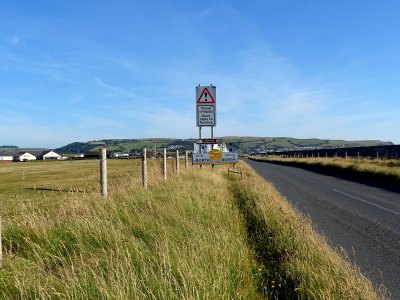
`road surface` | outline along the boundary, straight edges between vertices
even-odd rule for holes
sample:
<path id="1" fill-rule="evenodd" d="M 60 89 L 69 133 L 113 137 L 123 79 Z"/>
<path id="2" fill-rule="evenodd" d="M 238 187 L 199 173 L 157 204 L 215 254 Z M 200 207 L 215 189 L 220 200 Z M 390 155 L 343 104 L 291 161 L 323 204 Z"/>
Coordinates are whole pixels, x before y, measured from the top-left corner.
<path id="1" fill-rule="evenodd" d="M 246 160 L 255 170 L 266 179 L 272 182 L 282 195 L 300 211 L 310 217 L 317 230 L 325 235 L 335 248 L 340 246 L 347 250 L 350 260 L 359 266 L 363 273 L 369 277 L 377 288 L 382 282 L 390 293 L 392 299 L 400 299 L 400 194 L 398 193 L 335 177 L 321 174 L 295 167 Z"/>

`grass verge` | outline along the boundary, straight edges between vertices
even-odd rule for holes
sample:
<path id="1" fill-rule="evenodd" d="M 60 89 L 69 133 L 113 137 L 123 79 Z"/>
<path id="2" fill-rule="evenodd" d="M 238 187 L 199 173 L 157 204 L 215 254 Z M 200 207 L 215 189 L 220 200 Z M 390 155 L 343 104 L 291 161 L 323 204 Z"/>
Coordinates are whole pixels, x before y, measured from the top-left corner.
<path id="1" fill-rule="evenodd" d="M 231 187 L 247 228 L 249 243 L 254 250 L 259 266 L 259 285 L 264 293 L 271 298 L 282 299 L 376 299 L 385 297 L 383 289 L 378 294 L 369 280 L 354 266 L 349 263 L 344 253 L 336 252 L 329 247 L 324 239 L 314 231 L 310 222 L 299 214 L 277 191 L 272 185 L 264 180 L 252 171 L 249 166 L 245 164 L 243 180 L 233 180 Z"/>
<path id="2" fill-rule="evenodd" d="M 279 164 L 296 166 L 324 173 L 358 179 L 376 180 L 382 184 L 394 187 L 400 183 L 400 160 L 382 160 L 378 159 L 374 160 L 367 159 L 339 158 L 285 158 L 277 156 L 269 156 L 267 157 L 251 157 L 250 159 L 258 161 L 262 161 Z"/>

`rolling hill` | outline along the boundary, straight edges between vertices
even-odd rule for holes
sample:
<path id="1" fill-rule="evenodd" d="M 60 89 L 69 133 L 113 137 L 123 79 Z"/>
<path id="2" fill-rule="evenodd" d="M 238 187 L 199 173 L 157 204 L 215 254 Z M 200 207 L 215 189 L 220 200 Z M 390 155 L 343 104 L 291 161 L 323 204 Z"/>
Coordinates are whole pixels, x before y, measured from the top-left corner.
<path id="1" fill-rule="evenodd" d="M 226 136 L 218 139 L 224 142 L 234 151 L 246 152 L 253 149 L 275 150 L 280 149 L 296 149 L 308 147 L 330 148 L 341 147 L 373 146 L 382 145 L 393 145 L 393 143 L 376 140 L 367 140 L 353 141 L 339 140 L 317 139 L 299 139 L 287 137 L 250 137 Z M 84 142 L 75 142 L 56 149 L 59 153 L 84 153 L 90 151 L 96 151 L 102 147 L 106 147 L 110 150 L 135 153 L 145 147 L 148 148 L 166 148 L 176 146 L 180 146 L 181 149 L 191 150 L 196 139 L 153 138 L 148 138 L 144 139 L 109 139 Z"/>

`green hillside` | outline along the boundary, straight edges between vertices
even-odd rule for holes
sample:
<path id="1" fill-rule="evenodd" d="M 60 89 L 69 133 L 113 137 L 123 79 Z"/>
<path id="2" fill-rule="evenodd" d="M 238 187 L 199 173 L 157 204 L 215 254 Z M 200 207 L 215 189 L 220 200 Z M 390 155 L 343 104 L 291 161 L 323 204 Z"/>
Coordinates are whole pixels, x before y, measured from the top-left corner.
<path id="1" fill-rule="evenodd" d="M 306 147 L 346 147 L 365 146 L 392 145 L 392 142 L 385 142 L 377 140 L 371 140 L 349 141 L 344 140 L 310 139 L 299 139 L 287 137 L 249 137 L 228 136 L 218 138 L 224 142 L 234 151 L 246 151 L 252 149 L 260 149 L 271 150 L 284 149 L 296 149 Z M 129 152 L 135 152 L 140 150 L 145 147 L 148 148 L 167 148 L 174 145 L 182 146 L 181 148 L 191 150 L 196 139 L 153 138 L 148 138 L 144 139 L 113 139 L 99 140 L 84 142 L 75 142 L 59 148 L 55 150 L 62 153 L 84 153 L 90 151 L 96 151 L 103 146 L 110 150 Z"/>

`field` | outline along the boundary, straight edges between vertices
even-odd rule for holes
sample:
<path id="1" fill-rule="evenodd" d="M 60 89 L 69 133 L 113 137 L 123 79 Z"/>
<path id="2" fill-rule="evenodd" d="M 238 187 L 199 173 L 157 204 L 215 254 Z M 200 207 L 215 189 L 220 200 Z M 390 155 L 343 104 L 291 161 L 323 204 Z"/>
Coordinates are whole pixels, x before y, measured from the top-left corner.
<path id="1" fill-rule="evenodd" d="M 400 182 L 400 160 L 369 159 L 342 158 L 338 157 L 334 158 L 327 158 L 323 157 L 319 158 L 316 157 L 312 158 L 287 158 L 276 156 L 269 156 L 265 157 L 252 157 L 252 159 L 260 161 L 268 161 L 278 163 L 299 165 L 313 167 L 335 171 L 340 171 L 347 174 L 360 175 L 366 177 L 380 179 L 393 182 Z"/>
<path id="2" fill-rule="evenodd" d="M 2 223 L 3 258 L 0 271 L 0 299 L 253 299 L 274 298 L 359 299 L 376 299 L 384 296 L 353 266 L 348 263 L 345 254 L 331 250 L 322 237 L 315 233 L 310 222 L 297 213 L 277 192 L 272 185 L 261 179 L 243 162 L 239 167 L 244 175 L 243 180 L 227 177 L 225 167 L 220 167 L 213 173 L 209 168 L 182 170 L 179 177 L 173 172 L 174 160 L 168 161 L 168 179 L 164 182 L 161 175 L 161 161 L 149 159 L 149 187 L 146 192 L 140 185 L 140 162 L 136 160 L 109 160 L 109 198 L 103 199 L 99 193 L 98 175 L 99 161 L 35 162 L 0 165 L 0 196 Z"/>

